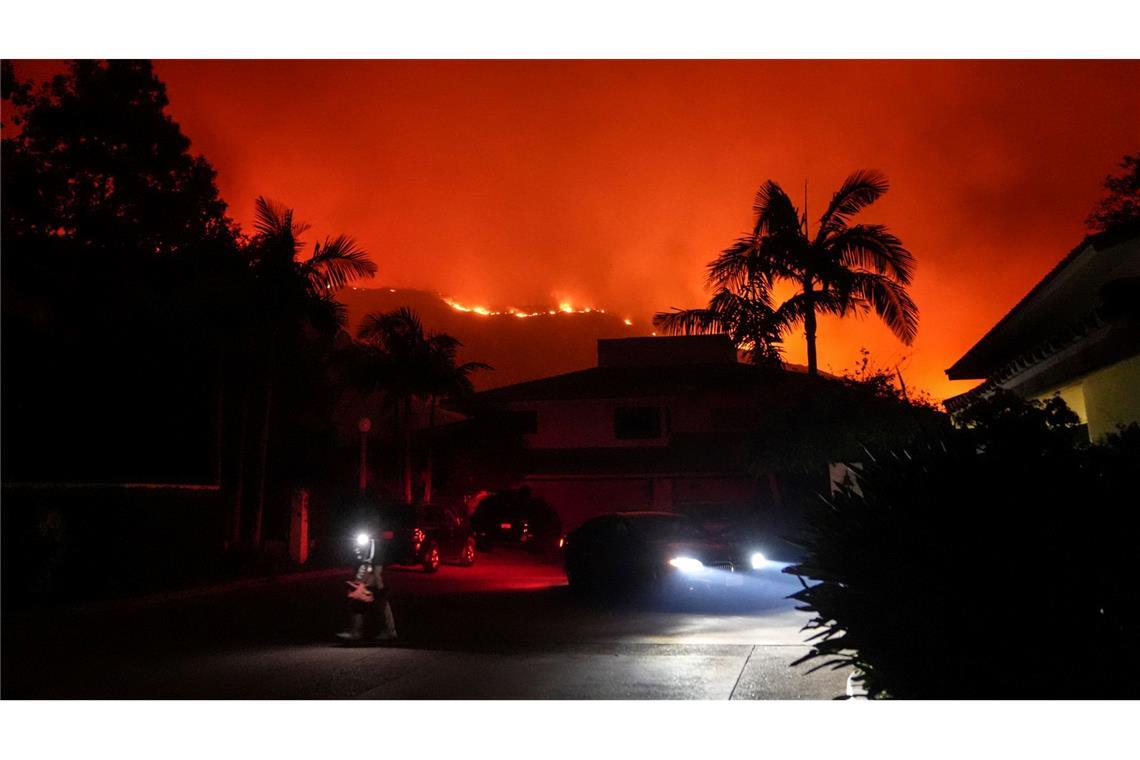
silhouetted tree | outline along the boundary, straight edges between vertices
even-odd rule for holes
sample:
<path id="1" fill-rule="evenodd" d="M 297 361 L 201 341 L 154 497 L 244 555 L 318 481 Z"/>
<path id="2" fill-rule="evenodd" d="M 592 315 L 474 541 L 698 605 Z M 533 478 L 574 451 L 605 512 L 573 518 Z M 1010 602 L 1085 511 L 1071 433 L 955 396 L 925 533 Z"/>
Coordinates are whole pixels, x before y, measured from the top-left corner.
<path id="1" fill-rule="evenodd" d="M 422 324 L 417 314 L 406 306 L 393 311 L 368 314 L 357 332 L 362 345 L 356 352 L 359 362 L 358 376 L 363 389 L 383 389 L 387 402 L 393 407 L 402 440 L 401 450 L 403 465 L 402 483 L 405 503 L 413 502 L 413 477 L 411 439 L 413 400 L 426 387 L 428 370 L 425 338 Z"/>
<path id="2" fill-rule="evenodd" d="M 727 334 L 737 348 L 745 351 L 752 363 L 779 366 L 781 362 L 782 326 L 772 305 L 767 283 L 762 278 L 748 276 L 733 290 L 722 288 L 716 292 L 705 309 L 675 309 L 670 312 L 658 312 L 653 319 L 653 324 L 664 332 L 685 335 L 708 334 Z"/>
<path id="3" fill-rule="evenodd" d="M 1124 156 L 1119 165 L 1121 173 L 1106 177 L 1104 184 L 1106 193 L 1086 220 L 1087 227 L 1094 232 L 1110 231 L 1140 223 L 1140 153 Z"/>
<path id="4" fill-rule="evenodd" d="M 460 401 L 469 398 L 475 391 L 470 376 L 475 371 L 493 369 L 490 365 L 479 362 L 458 362 L 457 351 L 463 345 L 458 339 L 445 333 L 439 334 L 432 333 L 426 336 L 427 362 L 424 390 L 429 408 L 424 500 L 430 503 L 432 496 L 434 430 L 437 405 L 442 400 Z"/>
<path id="5" fill-rule="evenodd" d="M 232 240 L 233 230 L 215 186 L 215 171 L 203 157 L 189 154 L 190 142 L 166 111 L 168 103 L 164 84 L 156 77 L 148 61 L 72 61 L 68 72 L 37 88 L 17 80 L 9 62 L 4 70 L 5 97 L 14 109 L 3 142 L 3 233 L 6 242 L 24 238 L 72 240 L 85 250 L 108 250 L 166 254 L 201 250 L 205 243 Z"/>
<path id="6" fill-rule="evenodd" d="M 457 363 L 457 350 L 462 344 L 452 335 L 427 332 L 415 311 L 405 306 L 390 312 L 373 313 L 366 316 L 359 330 L 360 343 L 351 349 L 355 384 L 363 391 L 381 390 L 395 411 L 402 440 L 403 475 L 402 480 L 405 501 L 410 504 L 414 498 L 411 436 L 414 400 L 420 398 L 429 405 L 429 429 L 434 429 L 435 410 L 440 399 L 465 397 L 473 391 L 469 376 L 473 371 L 491 368 L 479 362 Z M 429 447 L 427 474 L 429 484 L 423 497 L 430 500 L 431 456 Z"/>
<path id="7" fill-rule="evenodd" d="M 888 180 L 876 171 L 858 171 L 847 177 L 821 216 L 814 236 L 809 234 L 808 222 L 779 185 L 770 180 L 757 192 L 753 208 L 755 217 L 753 228 L 708 265 L 708 285 L 722 298 L 733 295 L 745 301 L 764 330 L 751 329 L 760 336 L 785 332 L 797 325 L 804 324 L 809 374 L 817 374 L 816 332 L 818 314 L 849 315 L 873 310 L 900 339 L 909 346 L 917 332 L 918 310 L 905 288 L 911 281 L 915 261 L 897 237 L 881 224 L 849 224 L 852 218 L 888 191 Z M 799 291 L 768 314 L 765 300 L 776 282 L 791 282 Z M 731 334 L 738 323 L 728 316 L 732 311 L 710 305 L 707 317 Z M 685 318 L 659 315 L 662 325 L 672 319 L 683 325 Z"/>
<path id="8" fill-rule="evenodd" d="M 305 245 L 302 236 L 310 226 L 295 220 L 293 210 L 259 197 L 255 203 L 255 234 L 245 248 L 255 283 L 255 307 L 251 326 L 253 343 L 258 349 L 263 396 L 258 455 L 259 482 L 253 541 L 255 546 L 261 544 L 275 388 L 283 366 L 292 368 L 299 356 L 326 353 L 331 350 L 333 338 L 345 323 L 345 309 L 335 298 L 335 293 L 349 282 L 375 274 L 377 267 L 352 238 L 342 235 L 315 243 L 309 258 L 300 258 Z"/>
<path id="9" fill-rule="evenodd" d="M 203 158 L 189 154 L 189 142 L 166 112 L 166 91 L 146 61 L 76 62 L 49 83 L 38 86 L 19 80 L 10 61 L 3 65 L 4 118 L 2 200 L 4 347 L 6 428 L 17 433 L 23 445 L 5 455 L 11 477 L 50 480 L 205 480 L 220 469 L 228 355 L 227 330 L 245 297 L 246 273 L 237 251 L 236 233 L 214 184 L 214 171 Z M 213 449 L 215 466 L 203 467 Z"/>

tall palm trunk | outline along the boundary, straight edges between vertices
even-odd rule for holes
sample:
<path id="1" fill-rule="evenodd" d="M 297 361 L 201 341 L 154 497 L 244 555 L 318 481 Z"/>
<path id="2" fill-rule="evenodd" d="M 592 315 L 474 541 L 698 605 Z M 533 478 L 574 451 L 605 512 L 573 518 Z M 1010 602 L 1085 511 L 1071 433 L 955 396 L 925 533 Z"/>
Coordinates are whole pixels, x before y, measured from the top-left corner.
<path id="1" fill-rule="evenodd" d="M 217 386 L 215 420 L 215 455 L 213 484 L 220 488 L 223 481 L 223 472 L 225 433 L 225 407 L 226 395 L 224 351 L 220 347 L 218 351 L 217 374 Z"/>
<path id="2" fill-rule="evenodd" d="M 427 440 L 426 465 L 425 469 L 424 500 L 427 504 L 431 502 L 432 494 L 433 462 L 433 445 L 435 416 L 437 401 L 436 397 L 431 395 L 429 410 L 429 432 Z"/>
<path id="3" fill-rule="evenodd" d="M 411 397 L 407 397 L 404 402 L 403 446 L 404 466 L 404 496 L 407 504 L 412 504 L 413 497 L 412 478 L 413 480 L 411 443 L 412 439 L 411 430 L 412 421 L 411 416 Z"/>
<path id="4" fill-rule="evenodd" d="M 808 374 L 815 377 L 818 373 L 817 362 L 816 337 L 817 326 L 814 302 L 811 297 L 814 291 L 811 280 L 807 278 L 804 282 L 804 292 L 807 296 L 808 309 L 804 317 L 805 336 L 807 345 Z"/>
<path id="5" fill-rule="evenodd" d="M 266 384 L 264 410 L 259 448 L 259 472 L 258 497 L 253 538 L 254 547 L 260 548 L 262 539 L 263 529 L 265 499 L 267 482 L 267 469 L 270 426 L 274 385 L 272 374 L 270 372 Z"/>
<path id="6" fill-rule="evenodd" d="M 231 542 L 233 547 L 239 547 L 242 542 L 242 522 L 245 476 L 246 455 L 249 409 L 249 394 L 247 386 L 242 394 L 239 427 L 238 444 L 236 461 L 237 471 L 235 475 L 235 484 L 233 496 L 231 534 Z"/>

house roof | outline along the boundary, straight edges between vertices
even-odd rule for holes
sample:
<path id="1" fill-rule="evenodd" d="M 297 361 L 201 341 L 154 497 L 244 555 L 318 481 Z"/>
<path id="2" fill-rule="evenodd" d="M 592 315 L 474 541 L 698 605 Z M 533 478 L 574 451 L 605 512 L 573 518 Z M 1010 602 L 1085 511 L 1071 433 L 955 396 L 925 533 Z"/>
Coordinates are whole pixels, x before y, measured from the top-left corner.
<path id="1" fill-rule="evenodd" d="M 597 367 L 488 390 L 477 394 L 478 401 L 498 403 L 524 401 L 606 398 L 635 398 L 693 394 L 710 391 L 721 391 L 763 388 L 770 391 L 796 389 L 833 381 L 823 377 L 811 377 L 803 373 L 741 363 L 712 363 L 669 366 L 649 366 Z"/>
<path id="2" fill-rule="evenodd" d="M 1089 236 L 1074 248 L 971 348 L 945 372 L 951 380 L 989 378 L 1000 368 L 1033 347 L 1050 342 L 1058 329 L 1065 329 L 1086 319 L 1100 305 L 1100 290 L 1107 282 L 1140 275 L 1140 228 L 1133 224 L 1121 230 Z"/>

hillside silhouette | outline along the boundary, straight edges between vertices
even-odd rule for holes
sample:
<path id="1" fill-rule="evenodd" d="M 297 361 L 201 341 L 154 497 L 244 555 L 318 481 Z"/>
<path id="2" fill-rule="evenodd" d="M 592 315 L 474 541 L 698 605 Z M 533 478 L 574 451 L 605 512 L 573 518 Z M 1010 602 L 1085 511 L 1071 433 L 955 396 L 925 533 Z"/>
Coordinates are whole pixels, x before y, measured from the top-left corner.
<path id="1" fill-rule="evenodd" d="M 349 329 L 355 334 L 365 314 L 408 306 L 417 312 L 428 329 L 453 335 L 463 341 L 459 360 L 486 362 L 494 367 L 494 371 L 477 373 L 472 378 L 480 390 L 591 367 L 596 365 L 596 341 L 600 338 L 629 337 L 645 334 L 648 326 L 627 326 L 620 317 L 604 312 L 542 314 L 521 319 L 510 314 L 484 315 L 454 309 L 437 293 L 413 289 L 369 288 L 346 288 L 337 295 L 349 309 Z M 550 305 L 541 305 L 527 311 L 542 311 L 557 308 Z"/>

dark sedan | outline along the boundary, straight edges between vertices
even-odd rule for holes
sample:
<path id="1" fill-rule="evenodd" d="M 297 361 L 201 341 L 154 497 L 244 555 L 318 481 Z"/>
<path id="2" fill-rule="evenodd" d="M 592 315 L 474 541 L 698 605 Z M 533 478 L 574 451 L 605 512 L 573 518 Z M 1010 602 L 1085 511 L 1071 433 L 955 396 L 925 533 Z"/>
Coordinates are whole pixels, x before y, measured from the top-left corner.
<path id="1" fill-rule="evenodd" d="M 565 537 L 564 562 L 570 588 L 582 591 L 638 590 L 664 593 L 677 590 L 724 589 L 743 585 L 745 575 L 761 570 L 768 563 L 762 553 L 748 551 L 717 539 L 695 521 L 683 515 L 663 512 L 625 512 L 602 515 L 591 519 Z"/>
<path id="2" fill-rule="evenodd" d="M 361 538 L 376 540 L 377 558 L 385 565 L 419 565 L 426 572 L 435 572 L 443 561 L 469 566 L 475 563 L 475 537 L 466 516 L 457 511 L 434 505 L 396 505 L 388 504 L 378 509 L 378 525 L 362 534 Z"/>
<path id="3" fill-rule="evenodd" d="M 560 521 L 556 512 L 547 502 L 530 494 L 529 489 L 525 488 L 504 491 L 487 496 L 479 504 L 472 515 L 471 520 L 479 550 L 489 551 L 497 547 L 523 548 L 535 554 L 548 555 L 557 551 L 561 533 Z"/>

